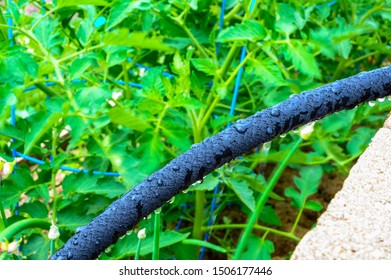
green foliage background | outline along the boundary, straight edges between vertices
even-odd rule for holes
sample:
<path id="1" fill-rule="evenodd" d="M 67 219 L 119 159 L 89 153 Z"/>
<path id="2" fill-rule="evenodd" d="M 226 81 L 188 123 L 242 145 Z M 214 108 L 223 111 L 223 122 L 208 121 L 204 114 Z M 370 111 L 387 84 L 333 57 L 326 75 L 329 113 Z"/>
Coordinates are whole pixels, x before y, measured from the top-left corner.
<path id="1" fill-rule="evenodd" d="M 195 143 L 222 130 L 230 122 L 250 115 L 299 93 L 342 78 L 390 64 L 391 4 L 390 0 L 330 1 L 257 1 L 252 12 L 249 1 L 227 0 L 223 29 L 218 26 L 221 2 L 212 0 L 59 1 L 42 5 L 40 1 L 5 1 L 0 13 L 0 156 L 12 161 L 12 148 L 45 161 L 44 166 L 21 161 L 14 174 L 1 182 L 0 197 L 4 208 L 20 214 L 9 217 L 5 223 L 9 225 L 23 219 L 39 218 L 56 221 L 62 232 L 62 239 L 55 242 L 58 249 L 77 228 L 86 224 L 115 199 Z M 254 210 L 256 198 L 266 188 L 269 174 L 253 173 L 261 165 L 277 166 L 284 160 L 299 136 L 293 132 L 268 144 L 270 148 L 245 156 L 207 176 L 204 181 L 164 206 L 161 213 L 160 259 L 197 259 L 194 240 L 204 231 L 214 187 L 220 183 L 218 214 L 230 203 L 239 204 L 245 214 Z M 290 199 L 299 212 L 308 209 L 319 211 L 319 203 L 308 199 L 316 190 L 323 173 L 329 172 L 346 174 L 354 161 L 363 151 L 391 108 L 388 100 L 335 114 L 316 123 L 314 132 L 308 141 L 304 141 L 289 161 L 290 167 L 300 171 L 300 178 L 295 178 L 296 188 L 286 188 L 285 198 L 273 193 L 270 199 Z M 31 228 L 20 232 L 15 237 L 23 237 L 20 254 L 26 259 L 47 259 L 50 243 L 44 230 Z M 133 257 L 138 240 L 131 232 L 100 256 L 104 259 L 119 259 Z M 261 237 L 252 235 L 243 258 L 272 258 L 273 242 L 267 239 L 268 229 L 265 234 Z M 228 226 L 226 235 L 211 235 L 221 258 L 231 258 L 237 243 Z M 264 227 L 278 229 L 280 222 L 274 208 L 266 206 L 258 224 Z M 141 251 L 143 258 L 151 258 L 152 247 L 153 219 L 146 219 L 140 224 L 149 234 Z M 121 178 L 60 171 L 60 165 L 89 170 L 120 172 Z M 243 64 L 245 71 L 240 86 L 235 115 L 229 114 L 236 75 Z M 16 107 L 17 126 L 9 124 L 12 105 Z M 8 39 L 8 18 L 13 20 L 13 43 Z M 241 46 L 247 46 L 247 54 L 242 64 L 238 59 Z M 178 219 L 183 219 L 185 224 L 179 231 L 174 231 Z M 25 8 L 30 5 L 36 6 L 36 11 L 29 15 Z M 2 258 L 18 258 L 14 255 L 3 254 Z M 133 87 L 130 83 L 142 84 L 143 88 Z M 148 70 L 139 67 L 138 63 L 148 66 Z M 200 216 L 197 205 L 204 209 Z M 174 78 L 164 73 L 173 73 Z"/>

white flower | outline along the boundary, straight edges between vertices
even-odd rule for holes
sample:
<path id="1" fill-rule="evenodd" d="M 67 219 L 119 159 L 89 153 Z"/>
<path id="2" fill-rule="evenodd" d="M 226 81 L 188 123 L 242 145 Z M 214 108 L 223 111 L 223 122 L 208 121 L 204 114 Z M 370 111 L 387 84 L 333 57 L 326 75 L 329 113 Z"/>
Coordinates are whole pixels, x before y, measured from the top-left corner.
<path id="1" fill-rule="evenodd" d="M 299 134 L 303 139 L 307 140 L 309 139 L 311 135 L 314 130 L 314 125 L 315 123 L 313 122 L 311 123 L 310 123 L 304 126 L 300 129 Z"/>
<path id="2" fill-rule="evenodd" d="M 50 229 L 48 234 L 48 238 L 52 240 L 53 240 L 57 239 L 60 235 L 59 229 L 58 228 L 54 223 L 52 220 L 52 226 L 51 224 Z"/>
<path id="3" fill-rule="evenodd" d="M 139 239 L 145 239 L 146 237 L 146 228 L 142 228 L 144 229 L 139 230 L 137 236 Z"/>

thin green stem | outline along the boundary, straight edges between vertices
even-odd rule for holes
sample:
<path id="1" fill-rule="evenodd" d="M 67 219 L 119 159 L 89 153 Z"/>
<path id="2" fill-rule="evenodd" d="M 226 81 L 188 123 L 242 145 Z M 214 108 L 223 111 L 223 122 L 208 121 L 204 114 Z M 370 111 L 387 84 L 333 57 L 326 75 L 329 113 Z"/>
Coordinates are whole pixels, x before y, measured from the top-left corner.
<path id="1" fill-rule="evenodd" d="M 218 73 L 220 77 L 224 77 L 233 61 L 236 55 L 238 50 L 239 50 L 240 46 L 236 44 L 234 44 L 230 49 L 223 64 L 219 70 L 218 69 Z"/>
<path id="2" fill-rule="evenodd" d="M 55 223 L 57 220 L 57 205 L 58 195 L 56 187 L 56 176 L 58 169 L 56 168 L 52 168 L 51 171 L 51 184 L 53 192 L 52 216 L 52 219 Z M 57 146 L 58 142 L 58 133 L 57 128 L 53 128 L 52 131 L 52 143 L 51 154 L 52 158 L 51 159 L 52 163 L 53 163 L 56 157 Z"/>
<path id="3" fill-rule="evenodd" d="M 233 259 L 237 260 L 240 259 L 241 255 L 245 248 L 247 244 L 250 235 L 266 203 L 277 182 L 288 164 L 290 159 L 303 141 L 301 137 L 297 141 L 292 148 L 289 153 L 273 175 L 273 176 L 264 192 L 258 201 L 254 211 L 251 216 L 240 240 L 234 255 Z"/>
<path id="4" fill-rule="evenodd" d="M 384 5 L 385 4 L 380 4 L 379 6 L 375 6 L 367 11 L 361 19 L 359 24 L 362 25 L 365 21 L 368 18 L 373 14 L 378 11 L 382 9 L 383 9 Z"/>
<path id="5" fill-rule="evenodd" d="M 141 248 L 142 239 L 140 238 L 139 237 L 136 250 L 134 260 L 139 260 L 139 259 Z"/>
<path id="6" fill-rule="evenodd" d="M 159 260 L 159 254 L 160 240 L 161 226 L 161 222 L 160 213 L 156 213 L 155 211 L 154 218 L 154 229 L 153 242 L 152 259 L 155 260 Z"/>
<path id="7" fill-rule="evenodd" d="M 299 210 L 298 214 L 292 227 L 290 233 L 293 234 L 294 234 L 297 226 L 300 220 L 304 209 L 304 204 Z"/>
<path id="8" fill-rule="evenodd" d="M 197 239 L 201 240 L 202 238 L 202 229 L 204 217 L 205 199 L 205 191 L 196 191 L 195 206 L 195 212 L 193 229 L 192 238 Z"/>
<path id="9" fill-rule="evenodd" d="M 131 95 L 131 90 L 129 84 L 129 76 L 127 68 L 126 61 L 123 61 L 122 64 L 122 71 L 124 76 L 125 84 L 125 97 L 127 100 L 131 100 L 132 96 Z"/>
<path id="10" fill-rule="evenodd" d="M 2 202 L 0 202 L 0 211 L 1 215 L 0 224 L 0 232 L 6 228 L 7 227 L 7 223 L 4 207 Z"/>
<path id="11" fill-rule="evenodd" d="M 268 232 L 291 239 L 296 241 L 300 241 L 300 238 L 296 236 L 292 233 L 290 233 L 263 226 L 256 224 L 255 224 L 253 228 L 257 230 Z M 248 224 L 221 224 L 219 225 L 215 225 L 206 227 L 202 227 L 203 232 L 208 231 L 222 229 L 242 229 L 248 227 Z"/>
<path id="12" fill-rule="evenodd" d="M 97 45 L 89 47 L 77 52 L 73 52 L 73 53 L 65 57 L 61 58 L 57 60 L 60 63 L 62 63 L 68 60 L 76 57 L 83 54 L 91 51 L 97 49 L 101 48 L 105 45 L 101 44 L 98 44 L 100 45 Z"/>
<path id="13" fill-rule="evenodd" d="M 50 223 L 45 219 L 31 218 L 33 219 L 27 219 L 21 220 L 12 224 L 2 231 L 0 233 L 0 241 L 4 241 L 4 239 L 10 240 L 18 233 L 25 229 L 32 228 L 41 228 L 47 230 L 51 229 L 50 228 L 51 223 Z"/>

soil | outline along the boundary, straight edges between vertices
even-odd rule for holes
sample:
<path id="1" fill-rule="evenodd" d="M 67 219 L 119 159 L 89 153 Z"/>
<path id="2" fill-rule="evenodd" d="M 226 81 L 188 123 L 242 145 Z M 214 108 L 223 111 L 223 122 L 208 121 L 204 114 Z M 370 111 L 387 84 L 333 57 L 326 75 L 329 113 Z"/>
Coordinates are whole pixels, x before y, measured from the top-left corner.
<path id="1" fill-rule="evenodd" d="M 296 236 L 302 238 L 315 224 L 320 215 L 326 210 L 327 206 L 336 193 L 342 188 L 343 183 L 347 176 L 335 173 L 326 173 L 323 177 L 318 189 L 318 193 L 309 198 L 322 204 L 323 210 L 319 212 L 309 211 L 305 210 L 295 232 Z M 297 210 L 291 204 L 290 200 L 281 201 L 269 200 L 268 204 L 273 206 L 280 220 L 282 225 L 274 228 L 284 231 L 289 232 L 293 225 L 297 215 Z M 269 234 L 266 238 L 274 243 L 274 252 L 271 259 L 280 260 L 289 259 L 298 242 L 288 238 L 273 234 Z M 242 224 L 247 222 L 248 217 L 240 209 L 238 205 L 227 206 L 218 216 L 216 224 L 224 224 L 223 217 L 229 217 L 232 224 Z M 291 169 L 286 169 L 280 179 L 274 190 L 275 193 L 284 196 L 284 189 L 291 186 L 294 186 L 293 177 L 299 175 L 298 171 Z M 205 259 L 224 259 L 225 255 L 215 253 L 211 250 L 207 250 Z M 242 230 L 232 230 L 229 234 L 237 245 L 237 240 L 240 236 Z M 226 230 L 213 231 L 213 236 L 221 240 L 226 234 Z M 217 244 L 220 243 L 212 238 L 210 241 Z M 263 232 L 258 232 L 254 231 L 257 235 L 262 236 Z"/>

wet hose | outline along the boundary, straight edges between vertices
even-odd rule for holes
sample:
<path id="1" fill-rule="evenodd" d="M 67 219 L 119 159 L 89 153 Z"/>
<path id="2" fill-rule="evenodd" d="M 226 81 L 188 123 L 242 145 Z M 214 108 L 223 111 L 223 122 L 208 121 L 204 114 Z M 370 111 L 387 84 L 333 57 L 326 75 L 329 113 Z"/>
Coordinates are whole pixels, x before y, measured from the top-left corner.
<path id="1" fill-rule="evenodd" d="M 367 72 L 363 72 L 357 75 L 322 86 L 313 90 L 301 93 L 272 107 L 261 111 L 245 119 L 239 120 L 231 126 L 212 137 L 206 139 L 201 143 L 193 145 L 191 149 L 174 159 L 161 169 L 154 173 L 110 205 L 104 212 L 95 218 L 87 225 L 75 233 L 60 250 L 55 253 L 50 259 L 55 260 L 67 260 L 96 259 L 103 251 L 136 225 L 142 219 L 177 194 L 186 189 L 192 184 L 219 167 L 239 156 L 247 153 L 261 144 L 270 141 L 274 138 L 298 127 L 344 109 L 351 109 L 362 103 L 391 95 L 391 66 Z"/>

